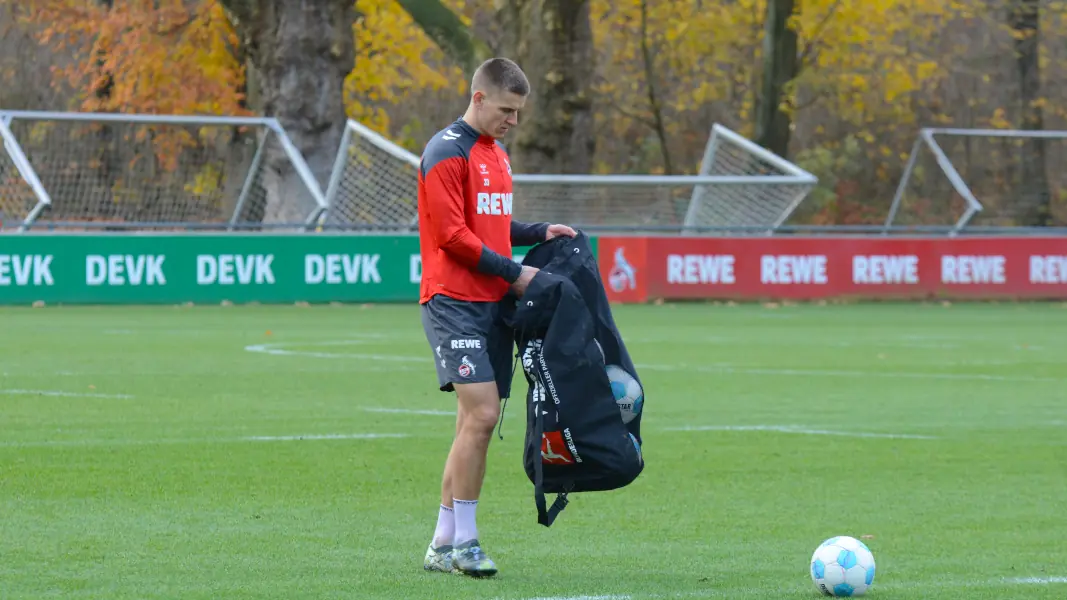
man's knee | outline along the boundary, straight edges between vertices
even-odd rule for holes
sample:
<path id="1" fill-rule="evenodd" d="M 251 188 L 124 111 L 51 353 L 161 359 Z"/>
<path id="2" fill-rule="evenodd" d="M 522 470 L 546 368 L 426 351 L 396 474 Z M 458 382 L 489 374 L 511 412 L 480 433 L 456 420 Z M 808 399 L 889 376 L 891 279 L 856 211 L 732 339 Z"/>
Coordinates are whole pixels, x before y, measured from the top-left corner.
<path id="1" fill-rule="evenodd" d="M 497 387 L 493 381 L 484 383 L 464 384 L 456 384 L 456 389 L 461 416 L 458 421 L 460 427 L 478 433 L 490 433 L 498 422 L 500 415 L 500 403 Z"/>

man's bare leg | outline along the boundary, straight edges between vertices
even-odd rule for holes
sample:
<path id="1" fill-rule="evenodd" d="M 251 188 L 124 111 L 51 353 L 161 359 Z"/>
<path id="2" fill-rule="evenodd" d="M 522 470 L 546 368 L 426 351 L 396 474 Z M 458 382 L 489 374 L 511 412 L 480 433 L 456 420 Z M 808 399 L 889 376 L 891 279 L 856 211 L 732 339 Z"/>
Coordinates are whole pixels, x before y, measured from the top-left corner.
<path id="1" fill-rule="evenodd" d="M 447 460 L 442 485 L 442 499 L 450 491 L 455 519 L 454 545 L 456 549 L 454 564 L 461 572 L 477 576 L 496 574 L 496 567 L 479 547 L 476 520 L 476 510 L 484 479 L 489 442 L 500 415 L 500 403 L 496 382 L 485 383 L 456 384 L 458 404 L 456 437 Z"/>
<path id="2" fill-rule="evenodd" d="M 455 436 L 446 461 L 442 478 L 441 499 L 442 506 L 453 508 L 452 479 L 452 472 L 451 468 L 452 456 L 455 450 L 457 440 L 463 427 L 464 419 L 464 411 L 461 409 L 457 409 Z"/>

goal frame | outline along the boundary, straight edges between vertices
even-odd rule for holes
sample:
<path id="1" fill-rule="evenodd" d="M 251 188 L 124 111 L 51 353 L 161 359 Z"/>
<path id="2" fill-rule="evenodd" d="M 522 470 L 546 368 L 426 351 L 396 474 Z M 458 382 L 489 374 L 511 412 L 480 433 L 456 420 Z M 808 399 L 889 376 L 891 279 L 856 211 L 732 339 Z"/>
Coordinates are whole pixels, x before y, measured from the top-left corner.
<path id="1" fill-rule="evenodd" d="M 714 123 L 701 162 L 699 177 L 708 177 L 706 181 L 702 179 L 693 182 L 722 185 L 797 185 L 806 186 L 803 190 L 797 193 L 778 217 L 770 226 L 766 233 L 770 236 L 781 227 L 818 182 L 818 178 L 804 169 L 722 125 Z M 710 175 L 717 151 L 724 141 L 737 145 L 754 157 L 773 166 L 786 174 L 782 175 Z M 708 185 L 695 185 L 683 226 L 683 233 L 696 227 L 696 217 L 708 191 Z"/>
<path id="2" fill-rule="evenodd" d="M 938 165 L 955 191 L 963 198 L 967 205 L 963 214 L 949 229 L 949 236 L 957 236 L 984 207 L 934 137 L 938 135 L 970 137 L 1014 138 L 1027 139 L 1067 139 L 1067 131 L 1061 130 L 976 129 L 970 128 L 922 128 L 913 146 L 884 224 L 882 234 L 887 235 L 892 228 L 907 188 L 915 169 L 919 155 L 925 145 L 934 156 Z"/>
<path id="3" fill-rule="evenodd" d="M 107 122 L 129 124 L 231 126 L 255 126 L 275 134 L 282 149 L 298 176 L 317 206 L 305 217 L 304 226 L 311 225 L 327 205 L 325 196 L 304 158 L 276 118 L 258 117 L 238 117 L 203 115 L 168 115 L 80 112 L 60 112 L 21 110 L 0 110 L 0 134 L 4 142 L 4 149 L 11 158 L 20 174 L 36 195 L 38 202 L 23 221 L 17 232 L 24 232 L 34 224 L 42 211 L 53 203 L 52 199 L 26 155 L 16 136 L 9 127 L 14 120 L 41 121 Z M 262 162 L 265 144 L 261 138 L 226 229 L 233 232 L 246 200 L 257 170 Z M 131 222 L 123 225 L 146 225 L 141 223 Z"/>
<path id="4" fill-rule="evenodd" d="M 11 117 L 3 113 L 0 117 L 0 137 L 3 141 L 4 150 L 11 160 L 19 174 L 28 185 L 37 199 L 37 203 L 28 213 L 17 230 L 18 233 L 24 233 L 42 211 L 52 203 L 51 198 L 42 185 L 20 145 L 9 127 Z"/>
<path id="5" fill-rule="evenodd" d="M 685 217 L 678 229 L 681 233 L 690 233 L 703 229 L 695 220 L 706 196 L 708 186 L 733 186 L 778 185 L 805 186 L 790 201 L 783 212 L 771 223 L 758 224 L 761 231 L 766 224 L 766 234 L 771 235 L 781 227 L 818 181 L 816 176 L 722 125 L 717 123 L 712 126 L 703 157 L 700 172 L 696 175 L 598 174 L 531 174 L 515 173 L 511 179 L 516 185 L 581 186 L 693 186 Z M 396 159 L 418 170 L 420 161 L 418 156 L 354 120 L 348 119 L 325 195 L 327 205 L 318 217 L 319 224 L 323 225 L 337 202 L 353 136 L 359 136 L 366 142 Z M 782 175 L 737 175 L 711 174 L 716 153 L 724 142 L 738 146 L 754 158 L 762 161 L 781 171 Z M 417 228 L 417 213 L 408 224 L 411 229 Z"/>

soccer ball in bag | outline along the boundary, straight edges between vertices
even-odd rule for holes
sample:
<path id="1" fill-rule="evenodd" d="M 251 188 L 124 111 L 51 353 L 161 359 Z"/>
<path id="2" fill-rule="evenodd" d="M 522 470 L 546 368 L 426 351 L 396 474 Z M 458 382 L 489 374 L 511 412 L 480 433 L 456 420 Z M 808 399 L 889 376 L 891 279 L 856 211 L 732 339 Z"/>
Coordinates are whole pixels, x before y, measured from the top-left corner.
<path id="1" fill-rule="evenodd" d="M 624 424 L 628 424 L 641 412 L 643 403 L 643 392 L 639 383 L 634 377 L 618 365 L 607 365 L 606 369 L 615 401 L 619 407 L 622 418 Z"/>
<path id="2" fill-rule="evenodd" d="M 815 586 L 825 595 L 840 597 L 863 596 L 873 583 L 875 573 L 875 561 L 872 553 L 864 543 L 852 537 L 846 536 L 838 536 L 826 540 L 815 550 L 811 558 L 810 573 Z"/>

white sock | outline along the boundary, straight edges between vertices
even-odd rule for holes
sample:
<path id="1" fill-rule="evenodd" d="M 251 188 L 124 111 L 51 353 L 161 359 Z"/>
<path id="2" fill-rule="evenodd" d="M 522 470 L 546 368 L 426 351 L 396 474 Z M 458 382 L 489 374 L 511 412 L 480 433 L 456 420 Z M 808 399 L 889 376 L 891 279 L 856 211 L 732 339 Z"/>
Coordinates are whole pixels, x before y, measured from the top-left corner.
<path id="1" fill-rule="evenodd" d="M 456 546 L 466 542 L 477 538 L 478 534 L 475 517 L 478 500 L 464 500 L 454 499 L 455 523 L 455 530 L 454 541 Z"/>
<path id="2" fill-rule="evenodd" d="M 432 543 L 435 549 L 445 545 L 452 545 L 455 531 L 455 518 L 453 509 L 442 504 L 439 508 L 439 515 Z"/>

